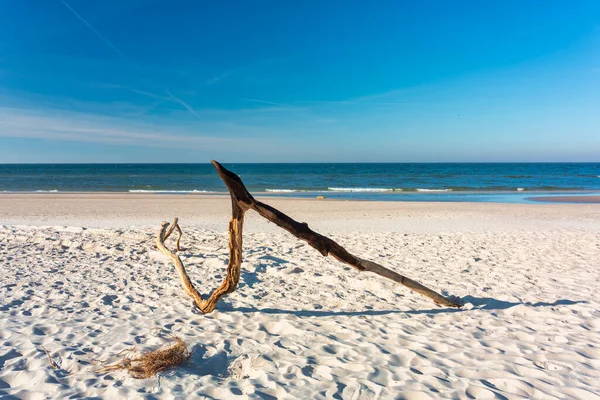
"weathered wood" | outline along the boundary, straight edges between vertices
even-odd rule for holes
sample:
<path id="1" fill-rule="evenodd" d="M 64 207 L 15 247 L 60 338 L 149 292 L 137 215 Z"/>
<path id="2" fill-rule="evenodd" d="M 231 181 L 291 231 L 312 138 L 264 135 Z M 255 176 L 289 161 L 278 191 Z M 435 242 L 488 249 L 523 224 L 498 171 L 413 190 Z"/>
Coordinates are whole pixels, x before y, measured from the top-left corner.
<path id="1" fill-rule="evenodd" d="M 244 210 L 251 209 L 256 211 L 262 216 L 300 239 L 305 241 L 324 256 L 331 255 L 335 258 L 361 271 L 371 272 L 399 283 L 418 293 L 430 298 L 437 304 L 450 307 L 461 307 L 458 303 L 439 294 L 415 281 L 373 262 L 362 259 L 351 254 L 336 242 L 310 229 L 307 223 L 296 221 L 280 211 L 255 199 L 248 191 L 238 175 L 228 170 L 215 160 L 211 162 L 228 188 L 232 199 L 232 203 L 236 204 Z"/>
<path id="2" fill-rule="evenodd" d="M 212 312 L 221 298 L 227 294 L 235 291 L 239 282 L 242 257 L 242 244 L 244 215 L 246 211 L 253 210 L 265 218 L 307 243 L 325 256 L 331 255 L 335 258 L 361 271 L 371 272 L 401 284 L 416 292 L 432 299 L 436 304 L 449 307 L 461 307 L 458 303 L 441 295 L 417 282 L 380 265 L 374 262 L 362 259 L 350 253 L 336 242 L 310 229 L 307 223 L 296 221 L 280 211 L 255 199 L 247 190 L 239 176 L 223 167 L 219 162 L 211 161 L 217 172 L 229 190 L 232 204 L 232 217 L 229 224 L 229 233 L 230 237 L 229 248 L 230 255 L 227 270 L 227 274 L 222 284 L 213 291 L 207 300 L 203 299 L 192 283 L 179 256 L 168 249 L 165 244 L 166 240 L 176 228 L 179 233 L 176 248 L 180 251 L 179 244 L 182 234 L 176 217 L 172 225 L 164 221 L 156 240 L 156 247 L 171 259 L 175 266 L 186 292 L 193 300 L 196 306 L 204 313 Z"/>
<path id="3" fill-rule="evenodd" d="M 242 259 L 242 239 L 243 213 L 236 218 L 232 218 L 229 225 L 230 241 L 229 245 L 230 251 L 230 255 L 225 279 L 221 285 L 213 291 L 207 300 L 204 300 L 201 295 L 192 283 L 179 256 L 166 247 L 165 241 L 176 228 L 180 234 L 177 240 L 177 251 L 179 251 L 179 244 L 182 232 L 178 224 L 178 218 L 175 218 L 170 227 L 168 222 L 163 222 L 155 243 L 157 248 L 164 254 L 170 258 L 174 265 L 177 271 L 185 291 L 193 300 L 195 305 L 204 313 L 209 313 L 214 310 L 218 302 L 223 296 L 236 290 L 240 276 L 240 270 Z"/>
<path id="4" fill-rule="evenodd" d="M 171 259 L 179 275 L 181 281 L 186 292 L 193 300 L 196 305 L 201 309 L 204 304 L 201 294 L 197 291 L 191 281 L 179 256 L 175 253 L 169 250 L 165 245 L 165 241 L 168 237 L 167 233 L 173 231 L 173 229 L 168 229 L 170 224 L 165 221 L 161 224 L 161 229 L 158 234 L 155 243 L 156 247 L 164 254 Z M 175 218 L 171 228 L 178 224 L 178 219 Z"/>
<path id="5" fill-rule="evenodd" d="M 167 240 L 175 229 L 177 229 L 179 235 L 178 236 L 176 244 L 176 251 L 181 251 L 180 246 L 180 242 L 182 235 L 182 231 L 178 224 L 178 219 L 179 218 L 175 217 L 173 222 L 165 233 L 164 232 L 163 242 Z"/>

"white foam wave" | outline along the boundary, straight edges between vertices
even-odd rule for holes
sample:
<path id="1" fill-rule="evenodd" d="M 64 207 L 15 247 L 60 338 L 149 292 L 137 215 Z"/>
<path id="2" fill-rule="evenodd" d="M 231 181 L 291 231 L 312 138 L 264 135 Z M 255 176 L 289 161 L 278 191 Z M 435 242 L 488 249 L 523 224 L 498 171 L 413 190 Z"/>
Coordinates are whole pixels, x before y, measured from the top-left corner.
<path id="1" fill-rule="evenodd" d="M 401 191 L 402 189 L 380 188 L 351 188 L 333 187 L 329 187 L 328 189 L 329 191 L 340 192 L 386 192 Z"/>
<path id="2" fill-rule="evenodd" d="M 203 190 L 195 190 L 197 189 L 191 190 L 144 190 L 138 189 L 140 190 L 130 190 L 127 192 L 134 193 L 215 193 L 215 192 Z"/>
<path id="3" fill-rule="evenodd" d="M 523 191 L 526 189 L 522 188 L 517 188 L 517 191 Z"/>
<path id="4" fill-rule="evenodd" d="M 416 191 L 419 192 L 449 192 L 453 190 L 451 189 L 435 189 L 421 188 L 417 188 Z"/>
<path id="5" fill-rule="evenodd" d="M 36 190 L 36 192 L 41 193 L 55 193 L 59 191 L 55 189 L 53 190 Z"/>
<path id="6" fill-rule="evenodd" d="M 296 192 L 299 190 L 287 189 L 266 189 L 266 192 L 279 193 L 291 193 Z"/>

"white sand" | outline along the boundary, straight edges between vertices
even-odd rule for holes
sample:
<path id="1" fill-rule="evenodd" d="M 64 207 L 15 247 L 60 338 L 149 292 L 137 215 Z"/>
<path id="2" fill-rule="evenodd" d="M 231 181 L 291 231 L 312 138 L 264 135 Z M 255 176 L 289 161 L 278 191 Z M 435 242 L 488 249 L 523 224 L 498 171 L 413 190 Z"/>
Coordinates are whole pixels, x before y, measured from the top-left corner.
<path id="1" fill-rule="evenodd" d="M 353 253 L 379 262 L 435 289 L 461 297 L 466 304 L 461 310 L 440 309 L 427 299 L 376 276 L 362 274 L 320 254 L 288 234 L 250 214 L 246 222 L 245 257 L 239 289 L 219 303 L 218 310 L 208 315 L 197 314 L 182 289 L 171 263 L 151 246 L 161 221 L 178 215 L 184 231 L 182 257 L 194 282 L 205 293 L 217 286 L 224 276 L 227 259 L 228 197 L 85 195 L 0 195 L 0 395 L 31 399 L 92 397 L 109 398 L 250 398 L 425 399 L 429 398 L 526 399 L 598 399 L 600 390 L 600 207 L 596 205 L 529 205 L 398 203 L 266 200 L 335 239 Z M 193 348 L 190 363 L 147 380 L 136 380 L 121 372 L 99 375 L 91 360 L 116 360 L 115 354 L 134 345 L 142 349 L 163 343 L 156 335 L 178 334 Z M 42 346 L 48 350 L 61 368 L 52 370 Z"/>

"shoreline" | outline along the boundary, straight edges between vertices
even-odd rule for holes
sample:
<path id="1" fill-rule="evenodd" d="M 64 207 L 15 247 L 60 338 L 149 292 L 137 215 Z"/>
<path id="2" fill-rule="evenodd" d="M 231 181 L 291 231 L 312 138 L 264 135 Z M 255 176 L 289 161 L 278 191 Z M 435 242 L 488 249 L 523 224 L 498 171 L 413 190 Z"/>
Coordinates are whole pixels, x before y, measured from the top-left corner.
<path id="1" fill-rule="evenodd" d="M 600 204 L 600 190 L 531 191 L 441 191 L 411 192 L 341 192 L 337 191 L 327 192 L 250 192 L 254 197 L 268 199 L 310 200 L 329 201 L 380 202 L 459 203 L 529 204 L 552 203 L 587 204 Z M 119 196 L 127 197 L 144 196 L 159 198 L 169 196 L 177 198 L 215 198 L 230 197 L 228 192 L 181 191 L 116 192 L 110 191 L 1 191 L 0 197 L 15 196 Z"/>
<path id="2" fill-rule="evenodd" d="M 303 194 L 316 195 L 329 194 L 333 195 L 338 194 L 370 193 L 376 195 L 411 195 L 426 194 L 430 193 L 435 195 L 460 194 L 560 194 L 577 194 L 586 195 L 600 193 L 600 189 L 557 189 L 549 190 L 545 189 L 513 190 L 504 189 L 494 190 L 480 190 L 476 189 L 468 190 L 459 190 L 443 188 L 439 189 L 405 189 L 383 190 L 376 190 L 356 188 L 355 190 L 315 190 L 291 189 L 255 191 L 249 190 L 251 194 L 255 195 L 278 196 L 284 197 L 296 194 Z M 116 191 L 77 191 L 57 190 L 4 190 L 0 191 L 0 195 L 7 194 L 121 194 L 144 195 L 228 195 L 228 191 L 190 190 L 138 190 Z"/>
<path id="3" fill-rule="evenodd" d="M 357 225 L 351 222 L 360 221 L 361 230 L 367 231 L 420 232 L 433 232 L 437 230 L 458 231 L 464 229 L 480 231 L 492 226 L 514 229 L 527 227 L 533 230 L 565 223 L 556 215 L 567 215 L 573 227 L 591 227 L 600 220 L 597 205 L 592 203 L 576 205 L 546 202 L 514 203 L 474 202 L 438 202 L 349 200 L 264 196 L 257 195 L 256 198 L 278 209 L 293 218 L 321 231 L 344 230 Z M 160 226 L 161 221 L 179 217 L 182 224 L 197 225 L 220 231 L 224 229 L 231 215 L 231 203 L 228 195 L 209 195 L 113 193 L 37 193 L 33 194 L 0 194 L 0 225 L 71 226 L 102 227 Z M 274 224 L 269 224 L 254 213 L 247 213 L 247 229 L 275 229 Z"/>

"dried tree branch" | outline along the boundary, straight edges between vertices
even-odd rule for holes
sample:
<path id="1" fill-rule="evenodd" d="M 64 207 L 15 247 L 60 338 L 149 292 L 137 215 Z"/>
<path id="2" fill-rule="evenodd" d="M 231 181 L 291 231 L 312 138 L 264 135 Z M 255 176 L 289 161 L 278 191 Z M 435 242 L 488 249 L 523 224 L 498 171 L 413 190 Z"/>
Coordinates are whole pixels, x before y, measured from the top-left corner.
<path id="1" fill-rule="evenodd" d="M 351 266 L 361 271 L 371 272 L 401 284 L 416 292 L 432 299 L 436 304 L 449 307 L 461 307 L 458 303 L 441 295 L 417 282 L 380 265 L 374 262 L 362 259 L 350 253 L 337 243 L 329 238 L 311 230 L 307 223 L 297 221 L 278 210 L 253 198 L 244 185 L 239 176 L 228 170 L 213 159 L 212 163 L 229 191 L 232 204 L 232 217 L 229 224 L 230 240 L 229 244 L 230 256 L 228 264 L 226 277 L 222 284 L 205 300 L 195 288 L 186 272 L 179 256 L 167 249 L 164 243 L 174 229 L 178 229 L 179 235 L 177 242 L 177 251 L 182 233 L 176 217 L 169 229 L 169 223 L 164 222 L 156 240 L 156 246 L 173 261 L 186 292 L 202 312 L 208 313 L 214 310 L 220 298 L 236 290 L 240 276 L 240 267 L 242 260 L 242 231 L 245 211 L 254 210 L 263 217 L 279 226 L 298 238 L 306 242 L 325 256 L 331 255 L 338 260 Z"/>
<path id="2" fill-rule="evenodd" d="M 177 243 L 177 247 L 179 250 L 179 240 L 181 237 L 181 230 L 178 224 L 178 220 L 176 217 L 170 227 L 168 222 L 163 222 L 155 243 L 157 248 L 164 254 L 169 257 L 175 266 L 185 291 L 193 300 L 195 305 L 204 313 L 209 313 L 213 311 L 221 297 L 234 291 L 237 287 L 240 276 L 240 268 L 242 260 L 242 236 L 243 214 L 238 214 L 238 218 L 232 218 L 229 224 L 230 240 L 230 255 L 228 264 L 226 277 L 222 284 L 214 290 L 207 300 L 204 300 L 201 295 L 192 283 L 179 256 L 166 247 L 165 241 L 173 230 L 177 228 L 180 233 Z"/>
<path id="3" fill-rule="evenodd" d="M 178 219 L 179 218 L 175 217 L 173 222 L 166 232 L 164 233 L 163 242 L 167 240 L 176 228 L 179 234 L 176 244 L 176 251 L 180 251 L 180 242 L 182 234 L 182 231 L 178 224 Z"/>
<path id="4" fill-rule="evenodd" d="M 155 242 L 156 247 L 164 254 L 171 259 L 179 275 L 185 290 L 188 295 L 193 299 L 195 304 L 201 309 L 204 302 L 200 293 L 196 290 L 187 274 L 180 257 L 166 247 L 165 242 L 170 224 L 165 221 L 162 224 L 160 231 Z M 178 225 L 178 219 L 175 218 L 171 228 Z M 172 229 L 170 229 L 171 233 Z"/>
<path id="5" fill-rule="evenodd" d="M 245 187 L 239 176 L 228 170 L 219 163 L 213 159 L 212 163 L 221 178 L 225 183 L 229 190 L 234 208 L 234 216 L 236 207 L 244 212 L 249 209 L 253 209 L 265 218 L 274 223 L 315 248 L 324 256 L 331 255 L 335 258 L 361 271 L 372 272 L 401 284 L 412 290 L 432 299 L 435 303 L 450 307 L 460 307 L 460 305 L 413 280 L 371 261 L 364 260 L 351 254 L 336 242 L 311 230 L 306 223 L 296 221 L 273 207 L 254 199 Z"/>

